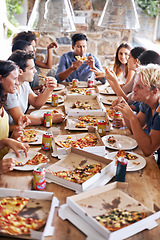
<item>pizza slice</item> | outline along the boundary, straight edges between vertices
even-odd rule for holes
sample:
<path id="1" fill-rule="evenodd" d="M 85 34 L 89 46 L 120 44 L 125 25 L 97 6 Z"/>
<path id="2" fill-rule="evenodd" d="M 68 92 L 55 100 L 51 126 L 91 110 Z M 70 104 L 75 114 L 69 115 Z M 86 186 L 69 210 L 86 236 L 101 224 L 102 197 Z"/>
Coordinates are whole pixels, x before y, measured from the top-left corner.
<path id="1" fill-rule="evenodd" d="M 94 217 L 99 223 L 110 231 L 112 232 L 120 229 L 130 225 L 136 222 L 141 220 L 146 217 L 146 214 L 144 212 L 134 211 L 130 211 L 118 209 L 113 209 L 112 211 L 106 214 L 101 215 Z"/>
<path id="2" fill-rule="evenodd" d="M 78 128 L 86 128 L 86 126 L 84 122 L 85 121 L 81 121 L 77 123 L 76 123 L 75 127 Z"/>
<path id="3" fill-rule="evenodd" d="M 36 142 L 37 140 L 37 136 L 38 132 L 34 130 L 24 130 L 23 132 L 23 136 L 20 137 L 21 141 L 24 142 Z"/>
<path id="4" fill-rule="evenodd" d="M 45 221 L 41 219 L 27 218 L 22 217 L 18 216 L 12 216 L 11 218 L 7 219 L 4 220 L 6 221 L 2 221 L 1 217 L 0 220 L 0 231 L 4 233 L 6 233 L 12 235 L 30 234 L 30 230 L 36 230 L 43 226 L 45 223 Z"/>
<path id="5" fill-rule="evenodd" d="M 11 215 L 16 215 L 25 207 L 29 200 L 28 198 L 18 197 L 7 197 L 0 200 L 0 216 L 7 217 Z"/>
<path id="6" fill-rule="evenodd" d="M 41 153 L 38 152 L 33 158 L 28 160 L 25 165 L 37 165 L 41 163 L 45 163 L 50 161 L 49 160 L 48 157 L 47 157 Z"/>
<path id="7" fill-rule="evenodd" d="M 124 150 L 119 150 L 115 157 L 116 157 L 117 160 L 119 157 L 123 157 L 127 159 L 128 160 L 134 160 L 138 158 L 136 155 L 129 153 Z"/>
<path id="8" fill-rule="evenodd" d="M 54 175 L 67 180 L 73 182 L 80 184 L 81 184 L 90 178 L 95 175 L 95 174 L 100 172 L 102 168 L 101 164 L 90 164 L 83 167 L 78 167 L 73 170 L 65 171 L 66 170 L 55 172 L 50 172 Z"/>
<path id="9" fill-rule="evenodd" d="M 86 61 L 88 59 L 84 56 L 80 57 L 82 56 L 75 56 L 75 58 L 79 61 Z"/>
<path id="10" fill-rule="evenodd" d="M 114 136 L 110 136 L 107 140 L 109 144 L 115 144 L 116 142 L 116 138 L 115 140 Z"/>

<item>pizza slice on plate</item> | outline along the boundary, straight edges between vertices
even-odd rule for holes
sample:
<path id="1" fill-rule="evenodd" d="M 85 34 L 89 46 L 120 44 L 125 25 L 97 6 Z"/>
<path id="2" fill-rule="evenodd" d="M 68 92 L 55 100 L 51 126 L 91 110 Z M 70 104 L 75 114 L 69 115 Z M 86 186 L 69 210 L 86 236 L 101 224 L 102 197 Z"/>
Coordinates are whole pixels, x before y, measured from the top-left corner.
<path id="1" fill-rule="evenodd" d="M 37 165 L 41 163 L 45 163 L 50 161 L 49 160 L 48 157 L 47 157 L 41 153 L 38 152 L 33 158 L 28 160 L 25 165 Z"/>
<path id="2" fill-rule="evenodd" d="M 24 130 L 23 132 L 23 136 L 20 137 L 21 141 L 24 142 L 36 142 L 37 140 L 37 136 L 38 132 L 34 130 Z"/>
<path id="3" fill-rule="evenodd" d="M 118 157 L 123 157 L 127 159 L 128 160 L 134 160 L 138 158 L 136 155 L 129 153 L 124 150 L 119 150 L 117 154 L 116 155 L 116 159 L 120 158 Z"/>

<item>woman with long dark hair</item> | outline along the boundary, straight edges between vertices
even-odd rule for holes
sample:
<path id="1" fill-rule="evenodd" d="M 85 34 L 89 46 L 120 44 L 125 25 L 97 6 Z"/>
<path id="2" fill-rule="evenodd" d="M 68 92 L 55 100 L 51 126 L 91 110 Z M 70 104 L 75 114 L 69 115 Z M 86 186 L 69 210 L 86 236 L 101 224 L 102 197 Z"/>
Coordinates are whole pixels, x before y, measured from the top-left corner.
<path id="1" fill-rule="evenodd" d="M 11 158 L 6 159 L 2 159 L 6 153 L 7 154 L 9 147 L 13 149 L 15 152 L 17 156 L 19 156 L 18 149 L 20 149 L 24 150 L 26 155 L 27 155 L 28 148 L 29 148 L 27 144 L 24 144 L 17 141 L 11 138 L 8 138 L 9 132 L 9 124 L 8 115 L 4 109 L 3 106 L 7 98 L 7 94 L 9 93 L 13 94 L 16 90 L 19 83 L 18 82 L 18 78 L 19 70 L 17 66 L 11 61 L 0 61 L 0 161 L 0 173 L 4 173 L 9 171 L 12 170 L 15 164 L 15 160 Z M 13 133 L 11 137 L 16 138 L 19 136 L 19 130 L 22 128 L 18 127 Z"/>

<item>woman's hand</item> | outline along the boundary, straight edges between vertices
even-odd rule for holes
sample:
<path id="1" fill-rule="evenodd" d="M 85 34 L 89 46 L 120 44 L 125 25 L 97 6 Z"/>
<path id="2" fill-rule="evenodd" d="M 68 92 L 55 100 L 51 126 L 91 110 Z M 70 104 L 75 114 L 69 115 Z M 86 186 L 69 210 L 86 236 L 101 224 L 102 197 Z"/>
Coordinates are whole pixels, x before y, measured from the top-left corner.
<path id="1" fill-rule="evenodd" d="M 15 167 L 16 160 L 12 158 L 5 158 L 7 159 L 2 159 L 0 162 L 0 174 L 6 173 L 13 170 L 14 165 Z"/>
<path id="2" fill-rule="evenodd" d="M 16 154 L 17 158 L 18 157 L 20 156 L 18 150 L 23 150 L 25 154 L 26 158 L 27 157 L 27 153 L 29 149 L 29 145 L 25 143 L 22 143 L 10 138 L 6 138 L 5 140 L 5 144 L 9 146 L 9 147 L 13 149 Z"/>
<path id="3" fill-rule="evenodd" d="M 64 116 L 64 115 L 60 113 L 57 113 L 53 115 L 52 120 L 53 123 L 59 123 L 63 122 L 65 117 Z"/>
<path id="4" fill-rule="evenodd" d="M 105 74 L 107 80 L 110 82 L 110 81 L 114 83 L 114 82 L 118 81 L 117 77 L 114 71 L 108 68 L 107 69 L 106 67 L 105 72 L 106 76 Z"/>

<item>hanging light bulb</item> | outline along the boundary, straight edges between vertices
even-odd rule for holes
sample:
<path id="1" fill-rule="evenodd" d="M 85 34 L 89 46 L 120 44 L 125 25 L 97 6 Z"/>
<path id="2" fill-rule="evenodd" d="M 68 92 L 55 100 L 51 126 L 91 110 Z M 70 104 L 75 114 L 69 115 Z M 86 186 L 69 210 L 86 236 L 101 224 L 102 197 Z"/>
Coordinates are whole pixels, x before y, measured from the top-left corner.
<path id="1" fill-rule="evenodd" d="M 98 26 L 107 28 L 124 29 L 136 29 L 140 28 L 140 27 L 137 14 L 135 5 L 134 0 L 106 0 L 106 3 L 102 13 L 99 21 Z"/>
<path id="2" fill-rule="evenodd" d="M 36 10 L 33 9 L 37 16 L 33 18 L 37 18 L 33 25 L 33 29 L 37 31 L 44 32 L 51 32 L 55 31 L 68 32 L 76 31 L 76 29 L 74 23 L 74 15 L 70 0 L 36 0 L 35 4 Z"/>

